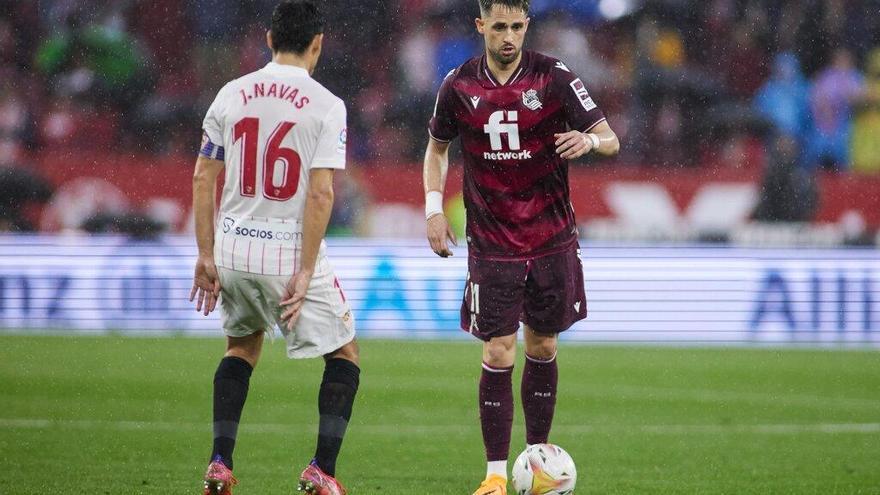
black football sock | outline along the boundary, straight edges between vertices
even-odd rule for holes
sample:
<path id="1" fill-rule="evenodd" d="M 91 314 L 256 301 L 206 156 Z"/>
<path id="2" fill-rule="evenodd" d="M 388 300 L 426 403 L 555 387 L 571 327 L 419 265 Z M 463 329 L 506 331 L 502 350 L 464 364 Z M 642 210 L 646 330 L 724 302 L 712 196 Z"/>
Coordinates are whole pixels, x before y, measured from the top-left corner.
<path id="1" fill-rule="evenodd" d="M 221 360 L 214 377 L 213 422 L 214 441 L 213 445 L 212 460 L 218 457 L 228 468 L 233 469 L 233 452 L 242 411 L 248 393 L 249 383 L 253 368 L 247 361 L 237 357 L 226 357 Z"/>
<path id="2" fill-rule="evenodd" d="M 336 462 L 349 421 L 351 417 L 353 405 L 359 384 L 360 369 L 357 365 L 345 359 L 338 358 L 327 360 L 319 394 L 319 432 L 315 457 L 318 467 L 331 476 L 335 476 Z"/>

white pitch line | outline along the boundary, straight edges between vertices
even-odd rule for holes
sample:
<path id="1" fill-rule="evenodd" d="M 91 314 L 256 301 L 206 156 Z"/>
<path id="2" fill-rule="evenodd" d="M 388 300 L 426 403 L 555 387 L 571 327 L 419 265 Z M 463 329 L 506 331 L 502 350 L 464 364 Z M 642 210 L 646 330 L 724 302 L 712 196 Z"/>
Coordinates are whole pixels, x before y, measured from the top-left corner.
<path id="1" fill-rule="evenodd" d="M 863 409 L 880 410 L 880 400 L 855 398 L 819 396 L 773 392 L 760 393 L 739 391 L 671 388 L 643 386 L 635 386 L 622 385 L 596 389 L 596 394 L 604 397 L 608 396 L 633 395 L 643 398 L 677 400 L 690 400 L 700 402 L 739 402 L 762 403 L 803 407 L 845 409 Z M 591 389 L 582 389 L 581 393 L 591 393 Z"/>
<path id="2" fill-rule="evenodd" d="M 569 434 L 604 433 L 631 433 L 665 435 L 712 434 L 776 434 L 783 435 L 803 433 L 840 434 L 880 434 L 880 423 L 784 423 L 780 424 L 736 424 L 724 425 L 716 424 L 702 425 L 698 424 L 586 425 L 554 425 L 554 432 Z M 59 420 L 20 418 L 0 418 L 0 429 L 37 429 L 62 428 L 83 430 L 96 429 L 121 431 L 182 432 L 202 431 L 210 433 L 211 423 L 135 421 Z M 352 425 L 352 430 L 358 433 L 387 435 L 400 434 L 470 434 L 478 425 L 474 424 L 432 425 Z M 317 428 L 317 424 L 294 424 L 248 423 L 241 424 L 241 431 L 245 433 L 286 434 L 302 432 L 313 433 Z"/>

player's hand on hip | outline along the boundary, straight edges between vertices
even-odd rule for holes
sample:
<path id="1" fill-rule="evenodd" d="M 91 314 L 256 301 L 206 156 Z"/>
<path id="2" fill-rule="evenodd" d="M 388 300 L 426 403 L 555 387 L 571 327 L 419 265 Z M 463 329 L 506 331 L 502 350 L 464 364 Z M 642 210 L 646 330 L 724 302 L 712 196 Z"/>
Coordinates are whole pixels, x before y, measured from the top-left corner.
<path id="1" fill-rule="evenodd" d="M 445 258 L 453 255 L 448 243 L 450 242 L 457 247 L 457 240 L 455 235 L 444 214 L 437 214 L 427 219 L 427 236 L 432 250 L 438 255 Z"/>
<path id="2" fill-rule="evenodd" d="M 280 304 L 284 309 L 281 315 L 281 320 L 286 323 L 288 330 L 293 330 L 296 322 L 301 313 L 301 310 L 305 301 L 306 293 L 313 277 L 313 270 L 301 270 L 288 281 L 284 297 Z"/>
<path id="3" fill-rule="evenodd" d="M 197 296 L 196 305 L 196 310 L 203 313 L 206 316 L 215 309 L 220 293 L 221 287 L 218 272 L 214 260 L 209 258 L 205 258 L 200 256 L 197 261 L 194 272 L 193 284 L 189 299 L 191 303 Z"/>
<path id="4" fill-rule="evenodd" d="M 565 133 L 554 134 L 555 139 L 556 152 L 562 159 L 570 160 L 578 158 L 592 151 L 593 147 L 593 142 L 587 136 L 587 135 L 576 130 L 573 130 Z"/>

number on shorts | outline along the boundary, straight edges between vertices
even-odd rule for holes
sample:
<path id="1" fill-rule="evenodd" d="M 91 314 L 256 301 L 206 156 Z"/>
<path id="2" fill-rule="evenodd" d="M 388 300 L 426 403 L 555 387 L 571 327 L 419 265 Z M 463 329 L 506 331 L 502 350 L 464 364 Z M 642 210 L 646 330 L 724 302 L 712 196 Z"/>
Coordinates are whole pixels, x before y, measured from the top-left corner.
<path id="1" fill-rule="evenodd" d="M 470 303 L 470 332 L 477 330 L 478 332 L 477 317 L 480 311 L 479 300 L 479 291 L 480 285 L 469 281 Z"/>
<path id="2" fill-rule="evenodd" d="M 475 283 L 470 282 L 470 291 L 471 297 L 470 306 L 470 310 L 472 314 L 479 314 L 479 291 L 480 285 Z"/>

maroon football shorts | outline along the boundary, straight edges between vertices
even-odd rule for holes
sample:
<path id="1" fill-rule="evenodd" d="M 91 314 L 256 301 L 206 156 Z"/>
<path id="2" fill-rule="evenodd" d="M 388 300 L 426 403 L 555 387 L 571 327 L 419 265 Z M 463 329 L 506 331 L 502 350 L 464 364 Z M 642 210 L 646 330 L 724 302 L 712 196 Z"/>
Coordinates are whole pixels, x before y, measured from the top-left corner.
<path id="1" fill-rule="evenodd" d="M 538 333 L 553 334 L 565 331 L 576 322 L 585 318 L 587 314 L 582 263 L 578 246 L 573 247 L 564 251 L 527 260 L 505 261 L 479 259 L 471 256 L 468 261 L 469 272 L 461 309 L 461 327 L 481 340 L 488 341 L 493 337 L 507 336 L 516 333 L 521 321 Z"/>

